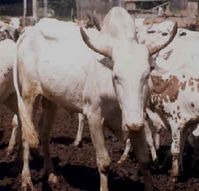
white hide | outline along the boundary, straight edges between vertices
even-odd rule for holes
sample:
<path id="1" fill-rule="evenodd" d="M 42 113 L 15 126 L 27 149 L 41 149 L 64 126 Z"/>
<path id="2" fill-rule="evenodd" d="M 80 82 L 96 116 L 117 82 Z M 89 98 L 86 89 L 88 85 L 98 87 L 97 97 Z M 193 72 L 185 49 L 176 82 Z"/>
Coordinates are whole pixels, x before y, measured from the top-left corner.
<path id="1" fill-rule="evenodd" d="M 15 96 L 10 95 L 14 93 L 13 74 L 13 66 L 16 61 L 17 51 L 16 43 L 9 39 L 5 39 L 5 40 L 0 41 L 0 103 L 6 105 L 12 111 L 16 113 L 17 111 L 16 101 Z M 9 154 L 13 151 L 15 143 L 16 143 L 16 135 L 18 128 L 17 116 L 15 115 L 14 115 L 12 124 L 13 128 L 12 133 L 7 150 L 7 154 Z"/>
<path id="2" fill-rule="evenodd" d="M 16 62 L 16 56 L 17 52 L 16 45 L 12 40 L 8 39 L 5 40 L 1 41 L 0 42 L 0 61 L 1 65 L 0 76 L 0 102 L 2 103 L 10 94 L 14 92 L 13 79 L 13 74 L 12 72 L 14 63 Z"/>

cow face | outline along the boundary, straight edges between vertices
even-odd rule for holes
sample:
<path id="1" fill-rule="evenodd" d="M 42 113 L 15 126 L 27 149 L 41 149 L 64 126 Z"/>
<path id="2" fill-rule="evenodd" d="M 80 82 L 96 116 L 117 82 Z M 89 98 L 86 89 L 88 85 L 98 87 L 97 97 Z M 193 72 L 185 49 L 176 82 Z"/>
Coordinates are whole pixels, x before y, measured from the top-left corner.
<path id="1" fill-rule="evenodd" d="M 112 53 L 112 57 L 114 65 L 113 68 L 112 77 L 113 83 L 122 113 L 123 125 L 124 130 L 139 130 L 142 125 L 143 127 L 143 114 L 144 100 L 145 94 L 144 87 L 147 78 L 148 70 L 149 72 L 148 58 L 149 54 L 147 49 L 145 46 L 136 44 L 133 45 L 128 43 L 113 48 Z"/>
<path id="2" fill-rule="evenodd" d="M 148 47 L 144 45 L 139 45 L 136 40 L 135 31 L 135 25 L 134 21 L 130 15 L 122 8 L 112 8 L 104 19 L 102 28 L 98 35 L 94 36 L 88 36 L 86 32 L 83 28 L 79 28 L 83 39 L 88 46 L 88 47 L 101 54 L 112 59 L 113 63 L 112 68 L 112 79 L 116 94 L 122 113 L 123 126 L 125 130 L 139 130 L 141 126 L 143 126 L 144 121 L 143 116 L 144 99 L 145 97 L 144 90 L 146 82 L 147 77 L 149 73 L 149 56 L 155 54 L 171 42 L 175 35 L 177 31 L 177 27 L 178 26 L 174 25 L 172 32 L 167 41 L 162 44 L 151 45 Z"/>

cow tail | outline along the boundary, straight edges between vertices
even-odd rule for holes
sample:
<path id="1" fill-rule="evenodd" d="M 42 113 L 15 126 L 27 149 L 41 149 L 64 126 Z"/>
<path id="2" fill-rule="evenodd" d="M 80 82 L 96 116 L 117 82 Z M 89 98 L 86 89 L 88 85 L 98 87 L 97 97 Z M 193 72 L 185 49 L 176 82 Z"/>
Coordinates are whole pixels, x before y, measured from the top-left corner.
<path id="1" fill-rule="evenodd" d="M 14 64 L 13 71 L 13 77 L 15 90 L 17 95 L 18 107 L 20 117 L 22 126 L 22 139 L 26 141 L 30 144 L 31 147 L 38 147 L 39 142 L 38 135 L 32 122 L 31 118 L 22 98 L 20 94 L 18 83 L 18 77 L 17 72 L 18 74 L 17 67 L 17 58 Z"/>

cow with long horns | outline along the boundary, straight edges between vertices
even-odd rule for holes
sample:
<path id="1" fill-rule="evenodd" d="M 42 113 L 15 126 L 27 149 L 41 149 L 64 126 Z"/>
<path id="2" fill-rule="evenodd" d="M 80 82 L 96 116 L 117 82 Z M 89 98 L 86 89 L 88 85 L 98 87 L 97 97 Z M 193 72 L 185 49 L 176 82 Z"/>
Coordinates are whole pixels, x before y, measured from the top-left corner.
<path id="1" fill-rule="evenodd" d="M 148 167 L 149 160 L 145 138 L 144 129 L 144 105 L 147 92 L 147 81 L 150 70 L 149 57 L 163 48 L 172 40 L 175 35 L 176 29 L 175 23 L 171 34 L 163 44 L 153 46 L 148 48 L 144 45 L 138 44 L 135 35 L 135 26 L 134 21 L 125 9 L 116 7 L 110 10 L 104 20 L 101 32 L 89 31 L 74 24 L 58 21 L 54 19 L 43 19 L 34 27 L 29 31 L 24 33 L 18 41 L 18 61 L 14 68 L 14 82 L 18 99 L 18 104 L 22 125 L 22 133 L 23 143 L 26 151 L 29 150 L 29 145 L 35 148 L 38 144 L 38 136 L 32 121 L 33 113 L 33 104 L 36 98 L 39 94 L 51 101 L 47 105 L 48 109 L 44 115 L 42 131 L 45 131 L 45 135 L 41 141 L 44 152 L 44 157 L 45 169 L 49 176 L 50 180 L 56 180 L 55 176 L 52 171 L 52 164 L 50 159 L 49 142 L 49 134 L 54 114 L 56 110 L 56 105 L 60 104 L 70 111 L 82 113 L 87 117 L 89 125 L 92 140 L 96 153 L 96 159 L 100 177 L 100 191 L 108 191 L 108 182 L 107 178 L 110 159 L 108 152 L 105 146 L 102 126 L 104 122 L 115 128 L 115 132 L 121 131 L 121 125 L 125 132 L 130 132 L 130 138 L 137 158 L 142 168 L 145 182 L 145 190 L 152 190 L 151 176 Z M 26 189 L 29 184 L 33 190 L 28 164 L 22 174 L 23 185 Z M 97 54 L 97 52 L 112 60 L 112 64 L 107 65 L 103 61 L 103 57 Z M 28 152 L 24 156 L 27 162 Z M 22 88 L 19 92 L 18 82 Z"/>

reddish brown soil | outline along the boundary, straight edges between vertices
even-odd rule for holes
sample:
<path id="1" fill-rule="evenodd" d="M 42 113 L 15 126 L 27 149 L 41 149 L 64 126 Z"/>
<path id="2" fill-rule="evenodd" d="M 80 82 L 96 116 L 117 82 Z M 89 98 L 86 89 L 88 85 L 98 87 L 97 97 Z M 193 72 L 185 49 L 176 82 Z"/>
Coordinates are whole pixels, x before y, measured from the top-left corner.
<path id="1" fill-rule="evenodd" d="M 82 147 L 76 149 L 72 144 L 73 140 L 75 136 L 77 128 L 77 114 L 69 115 L 65 110 L 59 110 L 53 130 L 51 144 L 52 157 L 56 173 L 59 175 L 59 186 L 55 187 L 48 185 L 42 176 L 43 162 L 41 151 L 37 152 L 32 152 L 31 164 L 30 166 L 33 180 L 36 190 L 51 191 L 95 191 L 99 190 L 99 179 L 95 161 L 95 153 L 90 138 L 87 124 L 83 136 L 84 137 Z M 118 165 L 116 162 L 119 158 L 123 150 L 124 145 L 118 142 L 112 134 L 106 129 L 105 130 L 107 146 L 113 161 L 110 168 L 109 183 L 110 191 L 142 191 L 143 187 L 142 178 L 140 174 L 138 165 L 134 157 L 132 152 L 130 157 L 122 165 Z M 21 190 L 20 185 L 21 184 L 20 177 L 21 166 L 16 161 L 17 156 L 15 155 L 10 157 L 6 156 L 6 149 L 11 132 L 12 127 L 11 126 L 12 113 L 8 109 L 1 105 L 0 110 L 0 191 Z M 184 171 L 177 184 L 175 190 L 191 191 L 195 191 L 199 190 L 199 172 L 196 168 L 192 169 L 191 167 L 192 155 L 192 151 L 189 147 L 184 154 Z M 169 175 L 168 171 L 170 168 L 170 158 L 165 164 L 165 166 L 161 169 L 156 169 L 152 168 L 153 180 L 155 187 L 162 191 L 169 190 Z M 162 134 L 162 145 L 159 153 L 160 161 L 161 166 L 165 157 L 169 150 L 169 143 L 170 141 L 168 132 Z"/>

